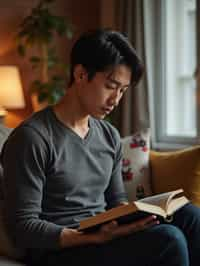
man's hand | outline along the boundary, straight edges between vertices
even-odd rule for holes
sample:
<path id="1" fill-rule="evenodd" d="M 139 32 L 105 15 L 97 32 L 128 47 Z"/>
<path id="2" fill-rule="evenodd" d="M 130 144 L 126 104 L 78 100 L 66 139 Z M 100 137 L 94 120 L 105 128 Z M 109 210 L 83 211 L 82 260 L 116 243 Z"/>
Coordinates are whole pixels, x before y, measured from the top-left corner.
<path id="1" fill-rule="evenodd" d="M 105 243 L 106 242 L 119 237 L 128 235 L 133 233 L 136 232 L 144 230 L 149 227 L 160 223 L 158 221 L 156 216 L 152 215 L 147 217 L 146 217 L 137 221 L 135 221 L 132 223 L 120 225 L 115 221 L 113 221 L 104 225 L 102 225 L 100 229 L 96 232 L 95 233 L 91 233 L 91 238 L 93 234 L 93 242 L 97 244 Z"/>
<path id="2" fill-rule="evenodd" d="M 60 244 L 61 248 L 67 247 L 84 245 L 89 244 L 102 244 L 119 237 L 128 235 L 133 233 L 136 232 L 144 230 L 149 227 L 154 225 L 159 224 L 159 222 L 156 217 L 157 216 L 152 215 L 145 218 L 139 220 L 132 223 L 120 225 L 115 221 L 106 224 L 101 226 L 97 231 L 91 233 L 79 232 L 78 230 L 74 229 L 63 229 L 60 236 Z"/>

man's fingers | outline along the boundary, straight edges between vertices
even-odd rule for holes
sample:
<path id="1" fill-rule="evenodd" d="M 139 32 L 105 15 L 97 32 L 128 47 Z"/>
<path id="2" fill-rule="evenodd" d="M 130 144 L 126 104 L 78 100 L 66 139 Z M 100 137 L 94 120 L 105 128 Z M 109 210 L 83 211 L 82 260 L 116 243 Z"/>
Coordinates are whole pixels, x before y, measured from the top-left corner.
<path id="1" fill-rule="evenodd" d="M 118 225 L 117 221 L 114 220 L 104 225 L 102 225 L 101 229 L 106 230 L 111 230 L 115 229 Z"/>
<path id="2" fill-rule="evenodd" d="M 158 221 L 156 216 L 152 215 L 129 224 L 123 225 L 122 226 L 118 226 L 118 228 L 116 228 L 115 235 L 117 236 L 121 236 L 125 235 L 139 231 L 141 231 L 145 229 L 154 225 L 159 224 L 159 221 Z"/>
<path id="3" fill-rule="evenodd" d="M 153 220 L 155 221 L 149 222 L 149 223 L 145 225 L 145 229 L 146 228 L 156 225 L 160 224 L 161 223 L 157 220 Z"/>
<path id="4" fill-rule="evenodd" d="M 153 225 L 157 224 L 160 222 L 157 220 L 157 216 L 153 215 L 149 216 L 145 218 L 139 220 L 131 224 L 130 223 L 130 228 L 131 226 L 134 230 L 134 227 L 139 230 L 141 230 Z"/>
<path id="5" fill-rule="evenodd" d="M 150 227 L 159 223 L 156 216 L 155 215 L 151 215 L 149 216 L 144 218 L 137 221 L 135 221 L 129 224 L 118 225 L 117 221 L 114 220 L 106 224 L 102 225 L 99 232 L 99 236 L 101 236 L 99 239 L 100 243 L 101 241 L 103 242 L 108 241 L 114 238 L 127 235 L 132 233 L 144 230 Z"/>
<path id="6" fill-rule="evenodd" d="M 155 215 L 151 215 L 149 216 L 144 218 L 138 221 L 145 224 L 151 223 L 151 222 L 156 220 L 157 218 L 157 216 Z"/>

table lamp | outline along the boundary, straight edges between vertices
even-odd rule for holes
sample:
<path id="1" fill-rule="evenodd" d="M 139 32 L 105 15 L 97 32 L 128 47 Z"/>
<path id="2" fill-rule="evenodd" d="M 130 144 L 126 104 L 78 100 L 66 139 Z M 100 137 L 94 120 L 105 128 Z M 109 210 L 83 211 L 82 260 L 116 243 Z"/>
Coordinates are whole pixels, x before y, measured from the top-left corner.
<path id="1" fill-rule="evenodd" d="M 6 114 L 6 109 L 4 108 L 13 109 L 18 108 L 22 108 L 26 105 L 25 104 L 23 93 L 20 76 L 18 68 L 15 66 L 0 66 L 0 118 L 1 122 L 3 121 Z"/>

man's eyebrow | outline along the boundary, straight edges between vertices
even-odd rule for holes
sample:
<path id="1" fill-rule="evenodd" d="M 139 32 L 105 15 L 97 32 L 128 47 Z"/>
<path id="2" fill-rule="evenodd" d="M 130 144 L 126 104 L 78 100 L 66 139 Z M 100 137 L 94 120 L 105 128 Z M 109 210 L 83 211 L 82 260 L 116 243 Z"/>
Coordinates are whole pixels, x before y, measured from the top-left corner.
<path id="1" fill-rule="evenodd" d="M 117 85 L 118 86 L 122 86 L 121 82 L 117 81 L 118 80 L 113 79 L 110 77 L 108 77 L 108 81 Z M 123 85 L 123 87 L 129 87 L 130 85 L 130 83 L 126 85 Z"/>

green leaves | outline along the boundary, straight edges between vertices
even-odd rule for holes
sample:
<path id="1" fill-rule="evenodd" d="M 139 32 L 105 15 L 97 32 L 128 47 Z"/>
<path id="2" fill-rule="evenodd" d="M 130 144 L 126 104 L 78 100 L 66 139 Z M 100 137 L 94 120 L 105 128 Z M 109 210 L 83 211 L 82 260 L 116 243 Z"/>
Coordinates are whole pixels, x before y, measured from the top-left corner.
<path id="1" fill-rule="evenodd" d="M 59 64 L 59 59 L 56 53 L 56 51 L 54 47 L 49 49 L 48 48 L 47 60 L 47 64 L 49 69 L 53 69 L 52 68 Z"/>
<path id="2" fill-rule="evenodd" d="M 44 101 L 46 101 L 50 104 L 54 104 L 58 102 L 62 96 L 64 96 L 65 93 L 66 81 L 60 77 L 54 75 L 50 81 L 45 83 L 38 80 L 36 80 L 32 83 L 31 90 L 32 93 L 36 93 L 38 96 L 38 100 L 40 103 Z"/>
<path id="3" fill-rule="evenodd" d="M 19 44 L 17 48 L 18 52 L 21 56 L 25 56 L 25 51 L 26 53 L 25 49 L 25 46 L 21 44 Z"/>
<path id="4" fill-rule="evenodd" d="M 31 86 L 31 93 L 37 93 L 39 102 L 47 101 L 50 104 L 54 104 L 64 95 L 66 83 L 66 79 L 69 67 L 59 60 L 56 49 L 56 44 L 54 44 L 55 37 L 56 35 L 65 37 L 68 39 L 72 38 L 74 29 L 71 23 L 64 17 L 53 14 L 50 9 L 50 5 L 56 0 L 41 0 L 36 7 L 34 7 L 29 15 L 25 17 L 19 26 L 19 29 L 17 35 L 17 50 L 20 56 L 26 56 L 28 48 L 33 50 L 34 54 L 29 59 L 30 64 L 32 65 L 32 69 L 38 69 L 37 74 L 41 77 L 41 81 L 37 76 Z M 53 74 L 59 71 L 62 74 L 59 76 Z"/>
<path id="5" fill-rule="evenodd" d="M 39 3 L 37 7 L 33 8 L 31 14 L 25 18 L 22 22 L 19 27 L 19 31 L 17 35 L 19 39 L 23 40 L 27 45 L 34 45 L 35 43 L 42 42 L 47 43 L 47 44 L 51 42 L 53 38 L 53 35 L 56 33 L 61 36 L 65 35 L 69 40 L 73 36 L 73 31 L 71 23 L 67 22 L 65 18 L 65 17 L 55 15 L 50 12 L 49 8 L 49 4 L 50 4 L 54 1 L 47 1 L 44 0 Z"/>
<path id="6" fill-rule="evenodd" d="M 34 64 L 36 64 L 40 62 L 42 60 L 40 58 L 36 56 L 32 56 L 30 59 L 30 62 Z"/>

